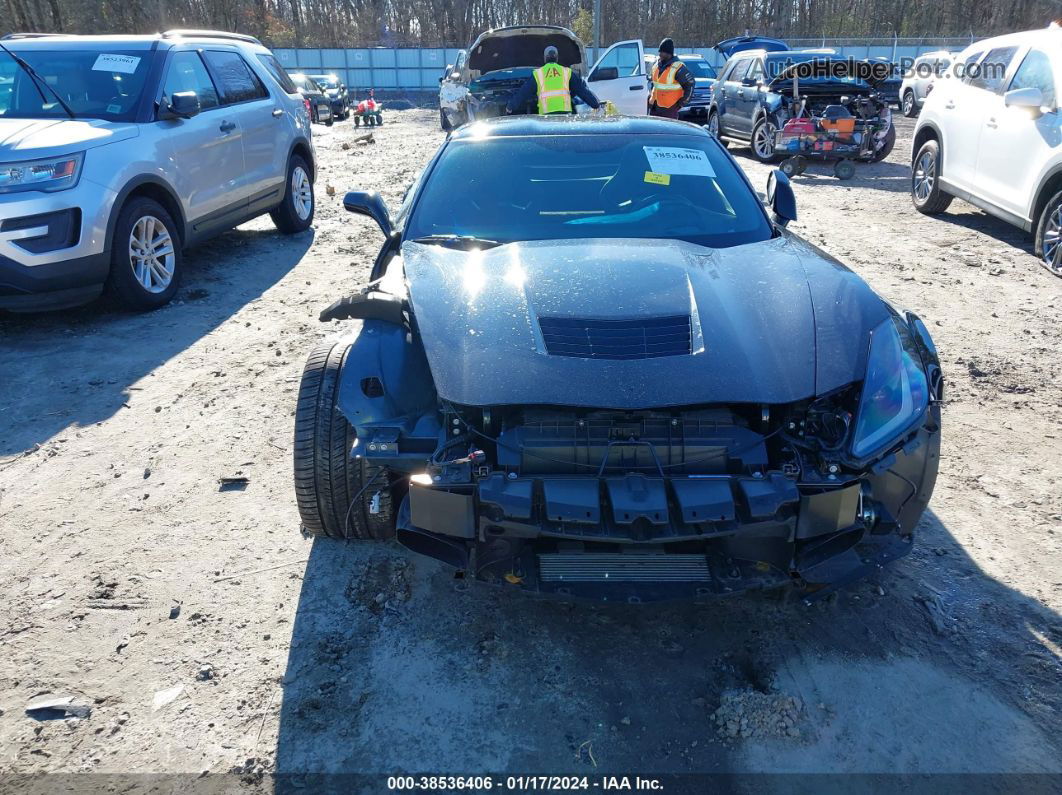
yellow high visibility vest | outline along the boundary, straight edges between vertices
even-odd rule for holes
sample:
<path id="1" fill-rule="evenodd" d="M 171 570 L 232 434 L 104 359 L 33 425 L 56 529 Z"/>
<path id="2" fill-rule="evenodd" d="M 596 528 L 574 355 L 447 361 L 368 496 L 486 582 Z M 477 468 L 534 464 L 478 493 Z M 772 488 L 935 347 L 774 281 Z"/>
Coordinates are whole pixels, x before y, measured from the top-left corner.
<path id="1" fill-rule="evenodd" d="M 661 74 L 659 60 L 652 73 L 652 85 L 651 102 L 662 108 L 671 108 L 681 100 L 684 94 L 683 88 L 676 80 L 677 73 L 683 65 L 679 60 L 672 60 Z"/>
<path id="2" fill-rule="evenodd" d="M 555 63 L 548 63 L 534 71 L 534 77 L 536 82 L 539 114 L 545 114 L 572 111 L 572 103 L 569 85 L 571 70 Z"/>

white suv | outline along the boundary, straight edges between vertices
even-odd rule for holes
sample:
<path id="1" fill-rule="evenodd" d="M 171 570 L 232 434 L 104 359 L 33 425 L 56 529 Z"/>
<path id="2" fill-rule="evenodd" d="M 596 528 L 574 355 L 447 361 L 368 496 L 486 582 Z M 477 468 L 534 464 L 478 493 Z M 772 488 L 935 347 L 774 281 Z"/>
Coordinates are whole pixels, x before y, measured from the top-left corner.
<path id="1" fill-rule="evenodd" d="M 912 117 L 917 115 L 937 80 L 945 75 L 955 59 L 955 55 L 946 51 L 923 53 L 914 60 L 911 67 L 902 79 L 899 94 L 900 107 L 905 116 Z"/>
<path id="2" fill-rule="evenodd" d="M 29 311 L 67 307 L 90 301 L 106 289 L 129 308 L 152 309 L 167 303 L 177 289 L 182 267 L 182 248 L 268 212 L 283 233 L 305 230 L 314 218 L 314 155 L 303 98 L 270 51 L 250 36 L 200 31 L 173 31 L 155 36 L 49 36 L 17 33 L 0 39 L 0 310 Z"/>
<path id="3" fill-rule="evenodd" d="M 1062 276 L 1062 127 L 1056 86 L 1062 85 L 1062 29 L 1044 29 L 1003 36 L 978 42 L 965 50 L 929 96 L 915 129 L 912 153 L 912 199 L 916 209 L 929 215 L 944 212 L 956 196 L 1035 235 L 1035 251 L 1047 269 Z"/>

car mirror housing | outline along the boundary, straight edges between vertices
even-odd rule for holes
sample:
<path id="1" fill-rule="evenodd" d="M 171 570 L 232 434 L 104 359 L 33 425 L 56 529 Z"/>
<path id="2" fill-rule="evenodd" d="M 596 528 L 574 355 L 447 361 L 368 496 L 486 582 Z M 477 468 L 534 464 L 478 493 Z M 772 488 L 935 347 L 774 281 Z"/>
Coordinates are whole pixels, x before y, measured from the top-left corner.
<path id="1" fill-rule="evenodd" d="M 605 80 L 617 79 L 619 75 L 618 67 L 600 67 L 592 72 L 587 82 L 593 82 Z"/>
<path id="2" fill-rule="evenodd" d="M 1044 104 L 1044 98 L 1040 89 L 1035 87 L 1027 87 L 1008 91 L 1003 96 L 1005 107 L 1011 107 L 1024 108 L 1035 113 L 1038 117 Z"/>
<path id="3" fill-rule="evenodd" d="M 160 118 L 167 119 L 189 119 L 199 114 L 201 106 L 197 93 L 192 91 L 175 92 L 168 103 L 160 114 Z"/>
<path id="4" fill-rule="evenodd" d="M 377 192 L 351 191 L 346 194 L 343 201 L 344 207 L 347 211 L 368 216 L 375 220 L 385 236 L 389 237 L 393 231 L 393 227 L 388 208 L 381 195 Z"/>
<path id="5" fill-rule="evenodd" d="M 768 177 L 766 196 L 767 202 L 772 208 L 775 223 L 783 227 L 797 218 L 795 195 L 788 177 L 780 169 L 774 169 Z"/>

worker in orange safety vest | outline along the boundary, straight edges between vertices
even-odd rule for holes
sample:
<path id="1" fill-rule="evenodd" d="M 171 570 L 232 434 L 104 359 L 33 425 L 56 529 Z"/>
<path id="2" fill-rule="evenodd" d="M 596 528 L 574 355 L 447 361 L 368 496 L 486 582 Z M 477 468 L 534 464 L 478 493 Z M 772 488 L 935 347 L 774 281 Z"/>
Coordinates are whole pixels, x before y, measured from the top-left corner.
<path id="1" fill-rule="evenodd" d="M 660 43 L 657 62 L 651 73 L 651 90 L 648 103 L 648 115 L 678 119 L 678 111 L 690 100 L 695 84 L 695 79 L 686 66 L 675 57 L 673 39 L 665 38 Z"/>

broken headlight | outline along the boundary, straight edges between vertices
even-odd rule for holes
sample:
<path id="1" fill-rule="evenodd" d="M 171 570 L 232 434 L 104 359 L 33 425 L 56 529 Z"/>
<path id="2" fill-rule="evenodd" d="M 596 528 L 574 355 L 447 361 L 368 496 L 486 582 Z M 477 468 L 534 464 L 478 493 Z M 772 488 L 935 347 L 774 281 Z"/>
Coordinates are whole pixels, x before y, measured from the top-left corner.
<path id="1" fill-rule="evenodd" d="M 857 458 L 865 458 L 903 434 L 921 417 L 929 402 L 929 390 L 926 375 L 906 328 L 898 328 L 901 322 L 890 316 L 872 332 L 867 368 L 856 418 L 855 431 L 852 441 L 852 454 Z"/>

